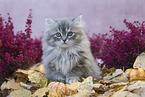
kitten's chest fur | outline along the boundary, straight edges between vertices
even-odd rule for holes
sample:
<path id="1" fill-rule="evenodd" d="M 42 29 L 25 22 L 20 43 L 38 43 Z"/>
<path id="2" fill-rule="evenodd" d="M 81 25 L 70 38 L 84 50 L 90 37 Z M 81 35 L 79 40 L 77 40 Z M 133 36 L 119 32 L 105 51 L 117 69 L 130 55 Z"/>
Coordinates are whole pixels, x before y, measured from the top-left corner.
<path id="1" fill-rule="evenodd" d="M 73 67 L 75 67 L 78 63 L 80 59 L 80 56 L 78 52 L 80 51 L 76 50 L 70 49 L 61 50 L 56 49 L 53 51 L 57 52 L 54 54 L 53 52 L 54 56 L 56 56 L 53 60 L 54 66 L 55 64 L 55 68 L 58 72 L 59 71 L 65 75 L 70 71 L 71 71 Z"/>

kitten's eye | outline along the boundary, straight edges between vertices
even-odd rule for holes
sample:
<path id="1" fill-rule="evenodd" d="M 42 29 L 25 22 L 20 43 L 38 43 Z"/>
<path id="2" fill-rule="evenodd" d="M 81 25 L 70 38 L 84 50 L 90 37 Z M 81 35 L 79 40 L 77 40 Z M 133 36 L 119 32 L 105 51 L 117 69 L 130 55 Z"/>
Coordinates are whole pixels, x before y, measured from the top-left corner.
<path id="1" fill-rule="evenodd" d="M 73 32 L 67 32 L 69 33 L 66 35 L 71 36 L 73 35 Z"/>
<path id="2" fill-rule="evenodd" d="M 59 33 L 54 34 L 58 37 L 61 37 L 61 34 Z"/>

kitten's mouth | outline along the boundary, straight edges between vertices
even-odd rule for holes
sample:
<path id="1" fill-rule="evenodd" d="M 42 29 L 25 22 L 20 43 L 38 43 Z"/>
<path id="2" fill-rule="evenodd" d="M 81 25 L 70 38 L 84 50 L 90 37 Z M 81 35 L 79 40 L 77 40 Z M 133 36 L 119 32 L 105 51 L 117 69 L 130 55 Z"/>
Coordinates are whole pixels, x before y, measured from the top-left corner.
<path id="1" fill-rule="evenodd" d="M 70 46 L 66 43 L 64 43 L 60 46 L 64 48 L 66 48 Z"/>

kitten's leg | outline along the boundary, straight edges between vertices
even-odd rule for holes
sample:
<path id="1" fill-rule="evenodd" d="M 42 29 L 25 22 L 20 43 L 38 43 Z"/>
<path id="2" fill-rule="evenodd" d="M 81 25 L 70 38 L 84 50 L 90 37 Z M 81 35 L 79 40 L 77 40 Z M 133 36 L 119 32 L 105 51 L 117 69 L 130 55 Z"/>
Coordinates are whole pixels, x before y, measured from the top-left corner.
<path id="1" fill-rule="evenodd" d="M 66 76 L 66 83 L 70 83 L 68 84 L 73 83 L 74 83 L 81 80 L 80 79 L 80 78 L 85 77 L 87 77 L 83 75 L 86 75 L 87 71 L 86 73 L 87 69 L 87 68 L 83 66 L 79 67 L 81 66 L 77 66 L 73 68 L 72 71 L 69 72 Z"/>
<path id="2" fill-rule="evenodd" d="M 67 74 L 66 78 L 66 82 L 67 84 L 74 83 L 80 80 L 80 77 L 76 74 L 72 72 L 68 74 Z"/>
<path id="3" fill-rule="evenodd" d="M 65 76 L 61 73 L 57 71 L 53 68 L 48 66 L 45 66 L 45 78 L 46 78 L 50 80 L 56 81 L 65 82 Z"/>
<path id="4" fill-rule="evenodd" d="M 78 65 L 72 69 L 73 70 L 69 72 L 66 76 L 66 83 L 73 83 L 81 80 L 79 79 L 83 77 L 85 78 L 89 76 L 92 76 L 97 79 L 101 79 L 103 77 L 101 76 L 102 74 L 101 68 L 97 65 L 93 59 L 94 58 L 90 59 L 87 59 L 87 57 L 84 61 L 83 59 L 83 63 Z"/>
<path id="5" fill-rule="evenodd" d="M 88 69 L 88 73 L 91 77 L 92 76 L 97 79 L 101 79 L 102 78 L 101 74 L 102 76 L 102 71 L 100 67 L 98 66 L 94 60 L 90 59 L 89 59 L 87 60 L 86 61 L 86 68 Z"/>

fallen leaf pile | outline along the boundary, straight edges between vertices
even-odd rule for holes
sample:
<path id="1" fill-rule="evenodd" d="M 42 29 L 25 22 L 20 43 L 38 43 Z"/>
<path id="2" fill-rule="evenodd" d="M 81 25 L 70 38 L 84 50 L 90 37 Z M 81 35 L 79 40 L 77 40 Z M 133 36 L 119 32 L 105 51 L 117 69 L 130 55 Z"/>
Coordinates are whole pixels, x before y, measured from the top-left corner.
<path id="1" fill-rule="evenodd" d="M 103 71 L 103 79 L 101 80 L 97 80 L 94 78 L 90 76 L 83 80 L 82 82 L 78 82 L 70 84 L 66 84 L 58 82 L 54 82 L 47 80 L 44 76 L 45 73 L 44 70 L 43 64 L 39 63 L 37 64 L 36 64 L 28 70 L 23 70 L 19 69 L 9 78 L 1 85 L 1 89 L 0 93 L 2 94 L 2 97 L 144 97 L 145 93 L 145 72 L 143 68 L 141 67 L 128 69 L 124 72 L 125 71 L 121 69 L 117 69 L 113 68 L 109 69 L 104 68 Z M 138 63 L 140 62 L 135 61 Z M 142 64 L 144 63 L 139 63 Z"/>

